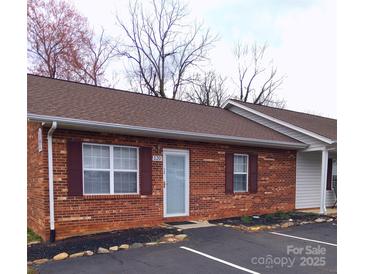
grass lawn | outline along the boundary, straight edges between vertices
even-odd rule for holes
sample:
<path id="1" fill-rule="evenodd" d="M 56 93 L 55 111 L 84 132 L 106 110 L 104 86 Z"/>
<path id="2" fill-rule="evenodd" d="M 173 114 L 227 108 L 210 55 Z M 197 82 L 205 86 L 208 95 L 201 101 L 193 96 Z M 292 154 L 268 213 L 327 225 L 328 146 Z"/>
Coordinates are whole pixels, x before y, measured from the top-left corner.
<path id="1" fill-rule="evenodd" d="M 35 241 L 42 241 L 41 237 L 31 230 L 32 229 L 27 228 L 27 243 Z"/>
<path id="2" fill-rule="evenodd" d="M 38 274 L 39 272 L 35 269 L 29 266 L 27 268 L 27 274 Z"/>

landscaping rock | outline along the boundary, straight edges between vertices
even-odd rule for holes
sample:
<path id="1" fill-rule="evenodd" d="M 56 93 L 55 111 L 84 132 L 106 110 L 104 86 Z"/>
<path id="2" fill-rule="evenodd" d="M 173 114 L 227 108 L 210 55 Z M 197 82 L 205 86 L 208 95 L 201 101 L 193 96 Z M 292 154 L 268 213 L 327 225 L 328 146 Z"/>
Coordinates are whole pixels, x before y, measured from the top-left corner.
<path id="1" fill-rule="evenodd" d="M 130 246 L 127 244 L 123 244 L 119 246 L 119 249 L 129 249 Z"/>
<path id="2" fill-rule="evenodd" d="M 97 253 L 101 254 L 105 254 L 109 253 L 109 250 L 105 248 L 101 247 L 99 247 L 97 251 Z"/>
<path id="3" fill-rule="evenodd" d="M 27 264 L 29 266 L 31 266 L 33 263 L 34 262 L 28 261 Z"/>
<path id="4" fill-rule="evenodd" d="M 324 218 L 318 218 L 314 220 L 316 221 L 314 222 L 319 223 L 324 222 L 327 220 Z"/>
<path id="5" fill-rule="evenodd" d="M 87 256 L 91 256 L 94 255 L 94 252 L 89 250 L 88 250 L 83 253 Z"/>
<path id="6" fill-rule="evenodd" d="M 157 245 L 157 242 L 149 242 L 144 245 L 148 246 L 152 246 Z"/>
<path id="7" fill-rule="evenodd" d="M 71 258 L 75 258 L 84 256 L 85 252 L 79 252 L 77 253 L 72 254 L 68 257 Z"/>
<path id="8" fill-rule="evenodd" d="M 262 228 L 259 226 L 251 226 L 253 227 L 248 227 L 250 231 L 258 231 Z"/>
<path id="9" fill-rule="evenodd" d="M 173 234 L 166 234 L 165 233 L 164 238 L 170 238 L 176 236 Z"/>
<path id="10" fill-rule="evenodd" d="M 118 251 L 118 246 L 113 246 L 108 249 L 111 251 Z"/>
<path id="11" fill-rule="evenodd" d="M 185 239 L 186 237 L 187 239 L 187 235 L 185 234 L 179 234 L 175 236 L 176 239 L 180 241 Z"/>
<path id="12" fill-rule="evenodd" d="M 36 244 L 39 244 L 41 242 L 39 241 L 32 241 L 28 243 L 28 247 L 30 245 Z"/>
<path id="13" fill-rule="evenodd" d="M 331 218 L 327 220 L 327 222 L 331 222 L 335 219 Z"/>
<path id="14" fill-rule="evenodd" d="M 282 228 L 287 228 L 294 225 L 294 223 L 292 222 L 287 222 L 283 223 L 279 226 Z"/>
<path id="15" fill-rule="evenodd" d="M 56 261 L 63 260 L 69 257 L 68 253 L 64 252 L 60 253 L 54 256 L 53 259 L 54 260 Z"/>
<path id="16" fill-rule="evenodd" d="M 166 241 L 172 243 L 170 242 L 175 242 L 178 240 L 174 238 L 167 238 Z"/>
<path id="17" fill-rule="evenodd" d="M 49 261 L 48 260 L 47 258 L 41 258 L 43 259 L 38 259 L 33 261 L 33 263 L 38 265 L 43 264 Z"/>
<path id="18" fill-rule="evenodd" d="M 129 247 L 132 248 L 138 248 L 143 247 L 143 244 L 141 243 L 134 243 Z"/>

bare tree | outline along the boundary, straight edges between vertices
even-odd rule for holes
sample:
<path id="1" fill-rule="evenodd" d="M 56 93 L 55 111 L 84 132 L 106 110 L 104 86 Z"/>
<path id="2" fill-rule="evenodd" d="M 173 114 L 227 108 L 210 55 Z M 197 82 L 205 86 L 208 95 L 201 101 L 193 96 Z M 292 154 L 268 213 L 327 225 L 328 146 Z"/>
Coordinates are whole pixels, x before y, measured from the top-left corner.
<path id="1" fill-rule="evenodd" d="M 105 71 L 109 63 L 116 53 L 116 47 L 117 43 L 112 41 L 110 38 L 106 37 L 104 33 L 104 29 L 102 29 L 98 39 L 93 39 L 94 33 L 85 41 L 84 47 L 79 50 L 71 52 L 73 53 L 70 56 L 70 62 L 73 70 L 78 76 L 81 81 L 86 83 L 90 83 L 94 85 L 98 85 L 105 82 Z"/>
<path id="2" fill-rule="evenodd" d="M 204 31 L 202 24 L 186 24 L 185 21 L 188 14 L 187 7 L 178 0 L 152 0 L 151 6 L 146 5 L 145 0 L 143 8 L 141 2 L 137 0 L 129 3 L 129 12 L 130 16 L 129 21 L 125 22 L 117 15 L 117 21 L 126 37 L 128 42 L 119 50 L 119 54 L 126 57 L 130 60 L 131 68 L 128 73 L 129 77 L 134 81 L 140 81 L 139 91 L 143 93 L 147 93 L 155 96 L 176 98 L 184 84 L 189 83 L 189 78 L 191 75 L 191 69 L 198 65 L 202 61 L 206 60 L 208 51 L 217 39 L 217 37 L 210 34 L 209 30 Z"/>
<path id="3" fill-rule="evenodd" d="M 239 94 L 239 99 L 244 102 L 251 102 L 255 104 L 275 106 L 284 108 L 285 104 L 285 100 L 277 98 L 275 93 L 279 87 L 283 84 L 284 76 L 277 76 L 277 67 L 273 65 L 273 61 L 265 62 L 265 53 L 267 49 L 267 45 L 259 46 L 256 43 L 251 46 L 241 44 L 239 41 L 234 48 L 234 53 L 237 63 Z"/>
<path id="4" fill-rule="evenodd" d="M 63 78 L 69 80 L 73 78 L 72 71 L 66 57 L 73 51 L 77 51 L 85 42 L 89 35 L 86 18 L 82 17 L 72 6 L 64 1 L 51 0 L 47 1 L 39 0 L 28 0 L 27 14 L 28 40 L 28 55 L 30 63 L 30 71 L 37 74 L 48 76 L 52 78 Z"/>
<path id="5" fill-rule="evenodd" d="M 203 105 L 212 106 L 216 106 L 220 107 L 223 103 L 229 96 L 227 95 L 227 91 L 225 87 L 225 83 L 226 79 L 222 77 L 213 71 L 211 71 L 201 74 L 197 74 L 192 81 L 192 85 L 190 90 L 185 94 L 185 99 L 188 101 L 195 102 Z"/>

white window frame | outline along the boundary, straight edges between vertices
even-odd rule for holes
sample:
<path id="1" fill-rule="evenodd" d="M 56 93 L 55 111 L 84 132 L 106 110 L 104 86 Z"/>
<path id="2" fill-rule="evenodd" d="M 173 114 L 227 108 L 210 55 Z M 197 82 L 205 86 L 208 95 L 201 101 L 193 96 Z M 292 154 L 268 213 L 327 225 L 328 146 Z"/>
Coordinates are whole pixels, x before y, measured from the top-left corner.
<path id="1" fill-rule="evenodd" d="M 233 192 L 236 193 L 246 193 L 248 192 L 248 188 L 249 184 L 248 185 L 249 179 L 249 155 L 247 154 L 234 153 L 233 155 Z M 234 168 L 235 164 L 235 156 L 245 156 L 247 159 L 247 168 L 246 172 L 235 172 Z M 244 191 L 236 191 L 234 188 L 235 188 L 234 179 L 234 175 L 245 175 L 246 173 L 246 179 L 247 177 L 246 184 L 246 190 Z"/>
<path id="2" fill-rule="evenodd" d="M 132 146 L 116 145 L 111 145 L 95 143 L 90 143 L 84 142 L 86 143 L 82 143 L 82 169 L 83 191 L 83 195 L 87 196 L 102 195 L 134 195 L 139 194 L 140 190 L 139 181 L 140 174 L 139 167 L 139 147 Z M 84 161 L 84 145 L 89 145 L 109 147 L 109 169 L 93 168 L 85 168 Z M 84 178 L 84 171 L 108 171 L 110 176 L 109 180 L 110 186 L 110 193 L 85 193 Z M 114 169 L 114 147 L 127 148 L 132 148 L 136 149 L 137 168 L 136 170 L 124 169 Z M 114 193 L 114 172 L 136 172 L 137 179 L 136 181 L 137 185 L 136 192 L 120 193 Z"/>

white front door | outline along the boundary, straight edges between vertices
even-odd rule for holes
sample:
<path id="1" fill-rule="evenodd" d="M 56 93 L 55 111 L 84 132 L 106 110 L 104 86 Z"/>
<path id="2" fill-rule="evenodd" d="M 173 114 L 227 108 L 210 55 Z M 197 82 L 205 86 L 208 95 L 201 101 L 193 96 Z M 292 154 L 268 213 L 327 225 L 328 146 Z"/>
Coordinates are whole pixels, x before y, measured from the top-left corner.
<path id="1" fill-rule="evenodd" d="M 186 150 L 180 150 L 164 149 L 163 153 L 164 185 L 164 217 L 185 216 L 189 216 L 189 152 Z"/>

